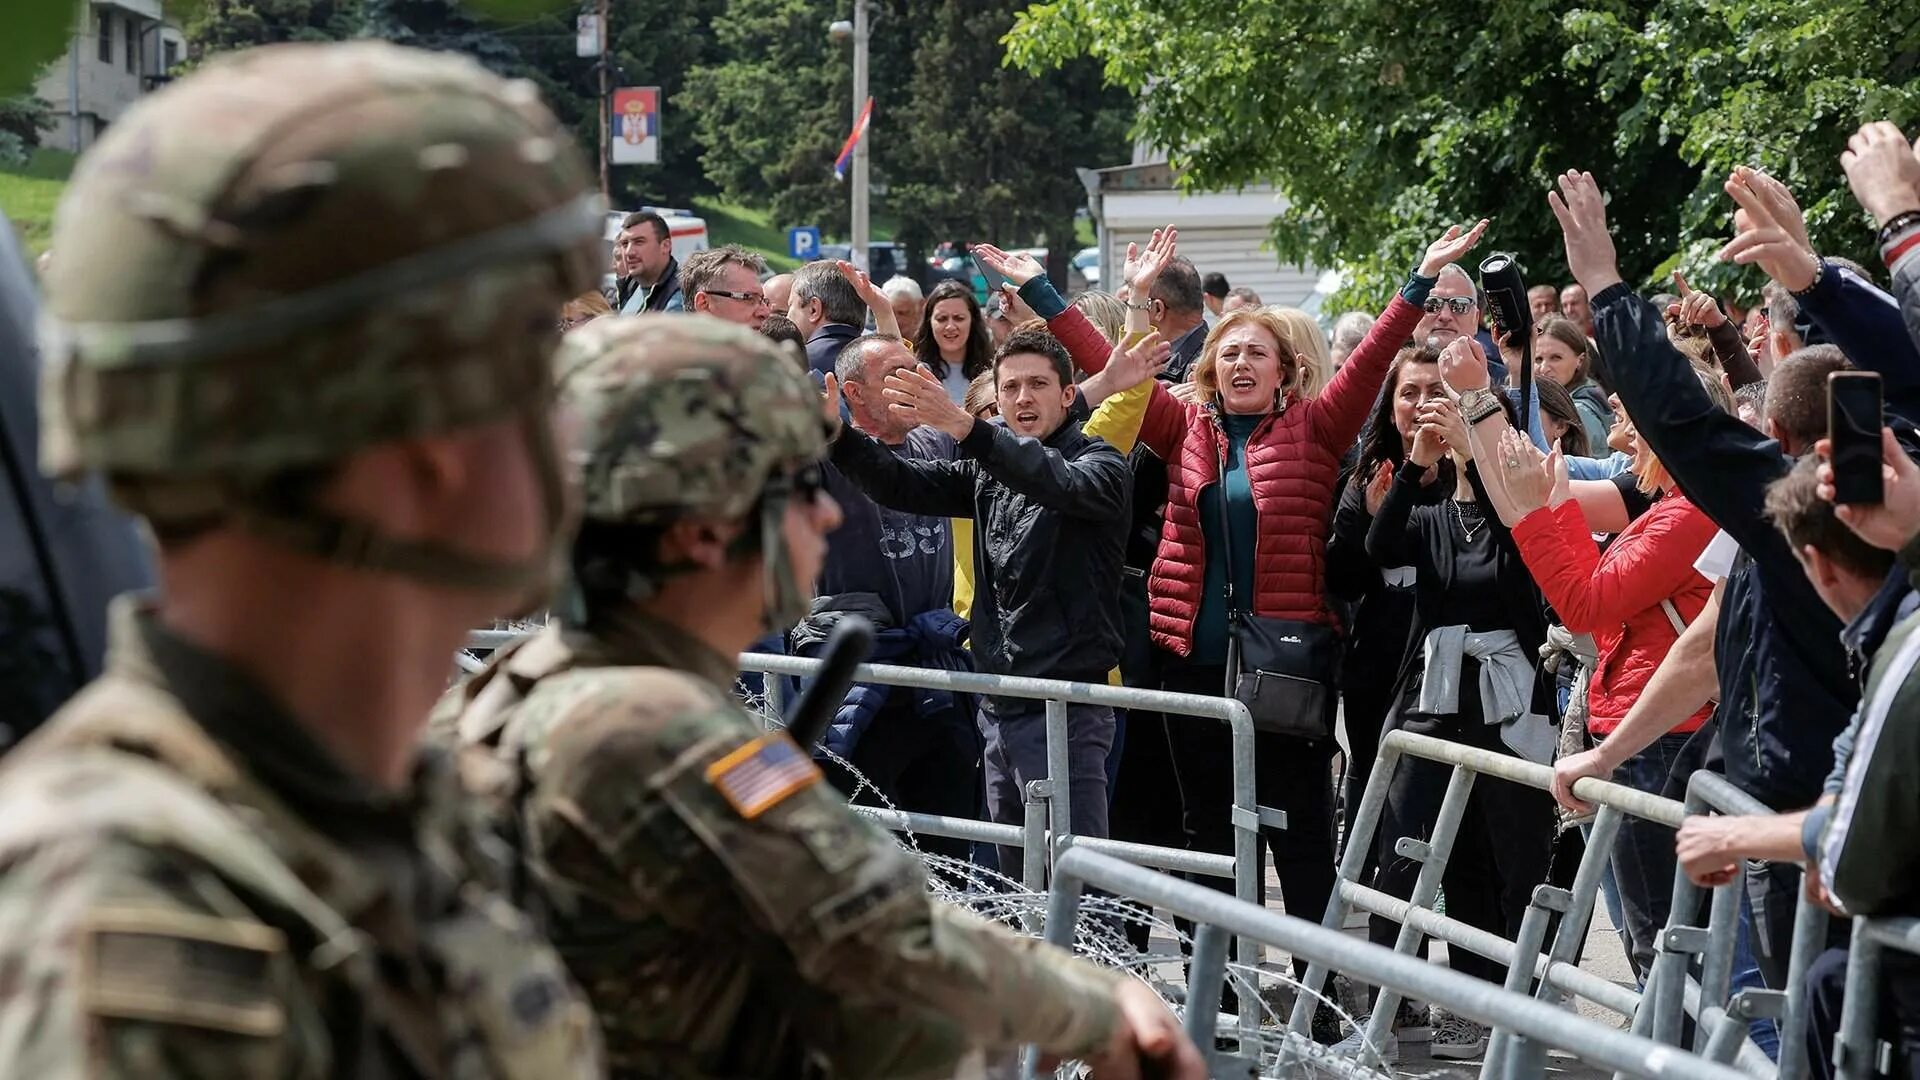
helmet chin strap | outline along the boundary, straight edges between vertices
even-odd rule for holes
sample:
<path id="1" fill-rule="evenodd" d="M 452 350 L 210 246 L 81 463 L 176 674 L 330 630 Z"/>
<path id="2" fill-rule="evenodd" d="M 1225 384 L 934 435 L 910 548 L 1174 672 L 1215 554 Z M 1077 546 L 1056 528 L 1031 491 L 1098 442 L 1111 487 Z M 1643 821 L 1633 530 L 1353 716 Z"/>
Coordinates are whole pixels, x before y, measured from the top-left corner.
<path id="1" fill-rule="evenodd" d="M 557 583 L 571 525 L 564 472 L 548 426 L 544 403 L 526 411 L 522 424 L 523 437 L 541 490 L 545 534 L 538 552 L 520 560 L 477 555 L 441 541 L 391 537 L 373 523 L 310 505 L 294 509 L 272 508 L 250 499 L 227 517 L 234 525 L 264 539 L 337 565 L 400 576 L 436 586 L 475 591 L 518 593 L 510 618 L 521 618 L 546 605 Z"/>
<path id="2" fill-rule="evenodd" d="M 770 492 L 762 500 L 761 518 L 764 604 L 763 629 L 769 633 L 786 631 L 809 614 L 810 598 L 795 577 L 784 536 L 784 520 L 788 499 L 787 495 Z"/>

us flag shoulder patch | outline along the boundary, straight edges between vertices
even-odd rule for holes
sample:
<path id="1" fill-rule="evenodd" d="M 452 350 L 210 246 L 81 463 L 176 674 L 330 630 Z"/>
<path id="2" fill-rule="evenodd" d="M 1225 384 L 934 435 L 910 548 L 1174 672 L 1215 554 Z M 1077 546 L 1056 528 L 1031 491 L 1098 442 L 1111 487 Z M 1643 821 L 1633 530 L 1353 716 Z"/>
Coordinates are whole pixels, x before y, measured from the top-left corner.
<path id="1" fill-rule="evenodd" d="M 772 732 L 751 741 L 709 765 L 705 772 L 705 780 L 720 792 L 743 818 L 754 819 L 793 794 L 823 779 L 823 773 L 785 732 Z"/>

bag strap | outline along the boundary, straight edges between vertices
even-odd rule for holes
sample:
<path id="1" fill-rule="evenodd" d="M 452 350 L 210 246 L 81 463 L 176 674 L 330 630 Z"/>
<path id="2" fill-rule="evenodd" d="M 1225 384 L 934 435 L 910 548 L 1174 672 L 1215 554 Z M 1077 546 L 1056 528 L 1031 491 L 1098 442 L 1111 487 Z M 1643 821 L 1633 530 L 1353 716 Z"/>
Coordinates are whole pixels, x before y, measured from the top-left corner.
<path id="1" fill-rule="evenodd" d="M 1226 561 L 1223 575 L 1228 613 L 1228 648 L 1223 696 L 1234 697 L 1242 659 L 1238 632 L 1244 613 L 1238 605 L 1234 586 L 1235 566 L 1231 536 L 1231 517 L 1227 504 L 1226 477 L 1228 466 L 1230 434 L 1226 431 L 1216 404 L 1209 409 L 1218 452 L 1216 481 L 1220 514 L 1222 554 Z M 1201 574 L 1204 580 L 1205 569 L 1203 565 Z"/>
<path id="2" fill-rule="evenodd" d="M 1676 634 L 1683 634 L 1688 624 L 1682 617 L 1669 597 L 1661 600 L 1660 604 Z"/>

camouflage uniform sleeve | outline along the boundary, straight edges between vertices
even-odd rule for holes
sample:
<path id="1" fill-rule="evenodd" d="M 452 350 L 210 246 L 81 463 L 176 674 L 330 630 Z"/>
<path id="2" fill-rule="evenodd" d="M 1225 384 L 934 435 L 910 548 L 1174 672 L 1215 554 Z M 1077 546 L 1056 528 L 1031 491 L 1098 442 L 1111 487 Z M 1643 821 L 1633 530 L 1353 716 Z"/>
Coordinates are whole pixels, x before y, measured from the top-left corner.
<path id="1" fill-rule="evenodd" d="M 875 825 L 856 815 L 816 771 L 767 803 L 742 809 L 717 773 L 749 754 L 763 734 L 757 725 L 716 693 L 679 676 L 629 672 L 573 696 L 565 724 L 554 724 L 534 763 L 539 786 L 529 805 L 529 836 L 550 872 L 608 904 L 655 912 L 688 930 L 720 924 L 756 930 L 783 945 L 804 980 L 844 997 L 913 1005 L 941 1024 L 959 1026 L 973 1043 L 991 1050 L 1033 1042 L 1049 1053 L 1080 1057 L 1105 1044 L 1118 1017 L 1112 1000 L 1117 975 L 930 898 L 921 864 Z"/>
<path id="2" fill-rule="evenodd" d="M 278 1078 L 318 1080 L 333 1073 L 323 1020 L 280 931 L 255 918 L 218 876 L 191 863 L 114 838 L 80 837 L 50 843 L 9 864 L 0 876 L 0 1076 L 50 1078 Z"/>

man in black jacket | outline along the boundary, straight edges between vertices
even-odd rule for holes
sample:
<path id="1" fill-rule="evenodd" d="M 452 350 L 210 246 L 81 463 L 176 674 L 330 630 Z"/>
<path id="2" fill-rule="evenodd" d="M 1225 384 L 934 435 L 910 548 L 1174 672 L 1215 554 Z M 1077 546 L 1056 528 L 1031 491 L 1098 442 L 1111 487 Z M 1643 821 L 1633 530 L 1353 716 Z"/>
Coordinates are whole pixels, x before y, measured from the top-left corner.
<path id="1" fill-rule="evenodd" d="M 1119 659 L 1122 643 L 1119 590 L 1132 483 L 1125 458 L 1105 441 L 1085 435 L 1067 416 L 1075 398 L 1071 361 L 1063 346 L 1044 330 L 1014 333 L 996 355 L 993 369 L 1001 420 L 981 422 L 964 412 L 923 368 L 889 374 L 882 393 L 903 420 L 944 431 L 959 442 L 960 460 L 936 461 L 901 458 L 858 430 L 844 429 L 833 446 L 832 463 L 877 503 L 910 513 L 975 519 L 975 592 L 971 636 L 976 660 L 986 672 L 1102 684 Z M 996 823 L 1021 824 L 1025 782 L 1047 777 L 1044 711 L 1041 702 L 990 697 L 982 710 L 989 814 Z M 1108 809 L 1105 763 L 1115 735 L 1112 709 L 1075 705 L 1068 707 L 1070 815 L 1074 834 L 1105 837 Z"/>
<path id="2" fill-rule="evenodd" d="M 1598 187 L 1587 174 L 1569 173 L 1549 199 L 1565 233 L 1569 265 L 1593 302 L 1595 332 L 1612 385 L 1637 429 L 1688 498 L 1708 514 L 1741 549 L 1739 561 L 1721 587 L 1713 656 L 1720 702 L 1713 717 L 1728 779 L 1777 811 L 1802 809 L 1818 799 L 1832 760 L 1832 745 L 1845 728 L 1859 697 L 1840 637 L 1841 623 L 1810 583 L 1791 547 L 1764 515 L 1767 487 L 1790 472 L 1793 454 L 1810 452 L 1820 425 L 1808 408 L 1787 410 L 1785 366 L 1769 387 L 1767 410 L 1772 439 L 1714 406 L 1686 361 L 1668 342 L 1660 312 L 1631 292 L 1620 276 Z M 1783 989 L 1797 894 L 1797 876 L 1763 864 L 1747 869 L 1755 954 L 1768 985 Z M 1561 767 L 1556 787 L 1574 779 Z M 1802 350 L 1801 367 L 1819 362 Z M 1785 422 L 1789 412 L 1804 414 L 1798 422 Z"/>

